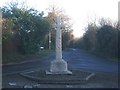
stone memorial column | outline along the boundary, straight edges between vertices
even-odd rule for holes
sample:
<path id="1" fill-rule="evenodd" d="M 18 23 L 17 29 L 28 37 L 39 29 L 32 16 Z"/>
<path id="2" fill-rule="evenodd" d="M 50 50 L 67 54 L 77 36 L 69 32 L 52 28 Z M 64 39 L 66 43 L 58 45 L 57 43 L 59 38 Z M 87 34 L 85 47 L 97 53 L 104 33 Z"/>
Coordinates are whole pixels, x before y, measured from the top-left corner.
<path id="1" fill-rule="evenodd" d="M 59 17 L 57 17 L 56 21 L 56 25 L 55 23 L 54 27 L 56 31 L 56 59 L 51 62 L 50 72 L 47 72 L 47 74 L 72 74 L 72 72 L 68 71 L 67 64 L 67 62 L 62 59 L 62 34 L 63 24 L 61 22 L 61 18 Z"/>

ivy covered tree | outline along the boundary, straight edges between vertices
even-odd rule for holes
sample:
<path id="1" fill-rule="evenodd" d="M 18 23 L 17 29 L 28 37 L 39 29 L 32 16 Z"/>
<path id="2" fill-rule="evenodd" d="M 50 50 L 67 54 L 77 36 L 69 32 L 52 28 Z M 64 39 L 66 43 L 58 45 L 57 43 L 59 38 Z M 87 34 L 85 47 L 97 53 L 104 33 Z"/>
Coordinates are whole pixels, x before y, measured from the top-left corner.
<path id="1" fill-rule="evenodd" d="M 113 57 L 117 56 L 117 52 L 118 46 L 117 48 L 118 42 L 118 34 L 117 29 L 113 27 L 108 25 L 105 25 L 101 27 L 97 33 L 96 37 L 97 35 L 97 41 L 96 50 L 104 54 L 104 55 L 115 56 Z"/>
<path id="2" fill-rule="evenodd" d="M 4 45 L 8 42 L 4 42 L 8 40 L 15 44 L 16 42 L 16 46 L 18 51 L 26 54 L 29 53 L 34 53 L 38 51 L 40 46 L 43 46 L 43 42 L 45 38 L 45 35 L 49 32 L 50 28 L 50 24 L 47 19 L 48 18 L 43 17 L 43 13 L 41 13 L 34 9 L 31 9 L 19 8 L 17 4 L 15 3 L 16 4 L 11 4 L 12 6 L 7 7 L 3 7 L 2 10 L 3 16 L 3 20 L 5 20 L 4 26 L 3 24 L 3 50 L 5 46 L 6 48 L 6 45 Z"/>

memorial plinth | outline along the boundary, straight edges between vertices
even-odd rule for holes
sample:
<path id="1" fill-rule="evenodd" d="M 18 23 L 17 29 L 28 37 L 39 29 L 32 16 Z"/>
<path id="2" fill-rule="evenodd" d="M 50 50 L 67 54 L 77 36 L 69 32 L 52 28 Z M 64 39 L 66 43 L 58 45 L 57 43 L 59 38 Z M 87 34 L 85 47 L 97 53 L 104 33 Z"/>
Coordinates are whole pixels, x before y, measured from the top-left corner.
<path id="1" fill-rule="evenodd" d="M 50 71 L 46 71 L 46 74 L 71 74 L 73 73 L 69 71 L 67 66 L 67 62 L 62 59 L 62 30 L 64 26 L 63 25 L 61 21 L 61 18 L 59 17 L 57 17 L 56 22 L 54 25 L 54 29 L 56 30 L 56 59 L 51 62 L 51 64 Z"/>
<path id="2" fill-rule="evenodd" d="M 70 74 L 47 74 L 47 76 L 44 70 L 33 70 L 35 71 L 31 70 L 33 71 L 23 72 L 20 74 L 27 79 L 35 81 L 39 83 L 40 84 L 65 84 L 63 85 L 68 84 L 84 84 L 89 82 L 95 74 L 91 72 L 82 71 L 76 70 L 71 70 L 72 72 L 72 74 L 68 75 Z"/>

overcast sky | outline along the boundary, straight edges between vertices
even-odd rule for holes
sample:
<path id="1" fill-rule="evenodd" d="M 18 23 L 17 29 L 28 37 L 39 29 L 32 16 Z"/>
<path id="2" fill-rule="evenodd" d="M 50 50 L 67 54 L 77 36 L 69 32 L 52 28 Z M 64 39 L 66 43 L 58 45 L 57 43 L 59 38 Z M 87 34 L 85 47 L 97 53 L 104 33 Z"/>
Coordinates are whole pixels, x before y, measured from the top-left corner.
<path id="1" fill-rule="evenodd" d="M 82 35 L 84 31 L 84 29 L 87 25 L 87 23 L 103 17 L 104 18 L 110 18 L 112 20 L 116 21 L 118 17 L 118 1 L 120 0 L 17 0 L 20 1 L 25 1 L 25 2 L 28 6 L 36 9 L 40 11 L 45 11 L 46 14 L 48 12 L 47 8 L 52 5 L 56 5 L 57 7 L 62 8 L 65 12 L 65 14 L 69 16 L 70 18 L 71 16 L 71 21 L 73 24 L 73 28 L 75 36 L 82 36 Z M 11 1 L 11 0 L 0 0 L 1 7 L 2 6 L 6 4 L 4 3 Z M 13 1 L 15 0 L 12 0 Z"/>

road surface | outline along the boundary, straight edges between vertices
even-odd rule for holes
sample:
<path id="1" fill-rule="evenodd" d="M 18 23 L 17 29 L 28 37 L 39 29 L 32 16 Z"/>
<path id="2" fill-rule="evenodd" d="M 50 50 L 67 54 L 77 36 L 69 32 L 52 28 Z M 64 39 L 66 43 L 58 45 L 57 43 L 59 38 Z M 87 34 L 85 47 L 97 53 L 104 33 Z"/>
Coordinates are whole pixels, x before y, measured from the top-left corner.
<path id="1" fill-rule="evenodd" d="M 68 64 L 68 68 L 73 70 L 75 69 L 79 70 L 83 70 L 95 72 L 101 72 L 116 73 L 117 75 L 118 71 L 118 64 L 119 63 L 115 62 L 102 58 L 96 56 L 88 53 L 82 50 L 75 49 L 71 48 L 71 49 L 64 51 L 63 52 L 63 58 Z M 28 62 L 20 64 L 12 65 L 3 66 L 2 69 L 3 74 L 17 73 L 20 72 L 35 69 L 49 70 L 50 66 L 50 62 L 55 59 L 55 52 L 52 53 L 48 56 L 42 58 L 42 60 L 33 60 L 32 62 Z"/>

